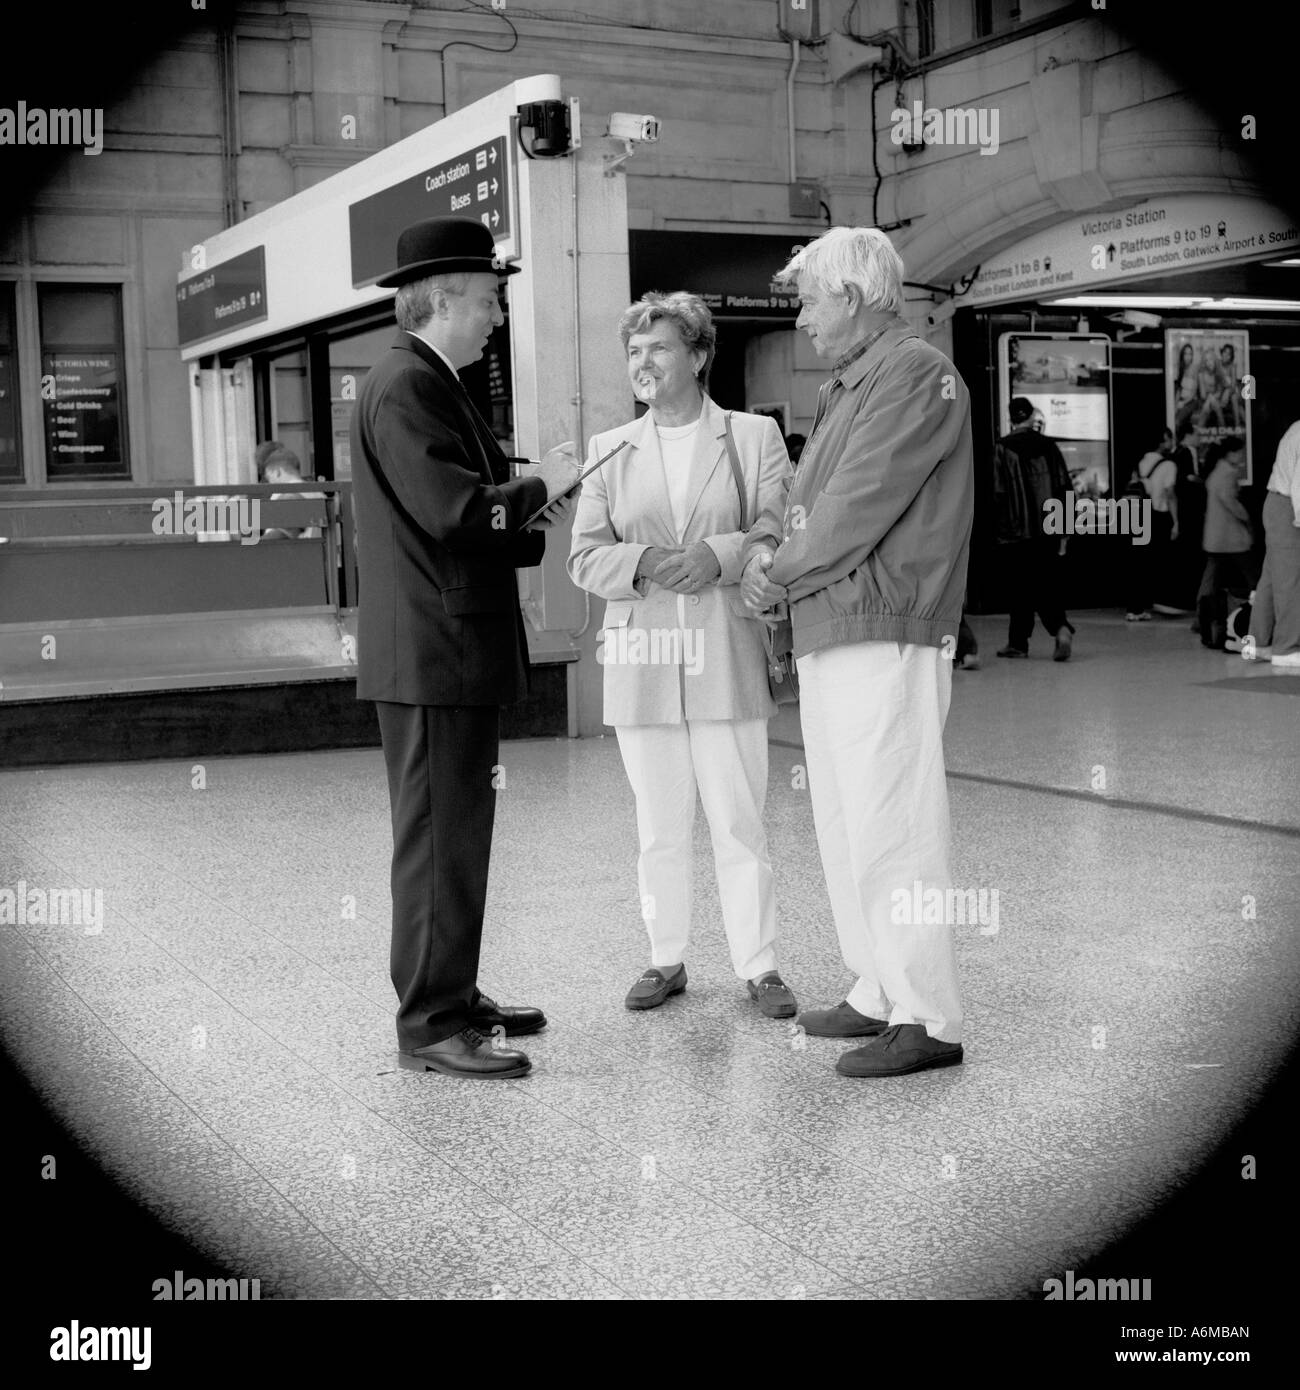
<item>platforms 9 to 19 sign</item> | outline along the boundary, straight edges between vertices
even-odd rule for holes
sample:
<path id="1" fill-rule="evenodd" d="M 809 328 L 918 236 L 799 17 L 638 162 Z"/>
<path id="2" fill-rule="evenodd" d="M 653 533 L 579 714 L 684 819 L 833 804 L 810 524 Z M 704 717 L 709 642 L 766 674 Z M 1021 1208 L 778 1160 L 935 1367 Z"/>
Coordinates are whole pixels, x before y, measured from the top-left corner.
<path id="1" fill-rule="evenodd" d="M 349 206 L 349 221 L 352 285 L 357 288 L 371 284 L 395 268 L 396 241 L 402 229 L 427 218 L 452 215 L 475 218 L 489 227 L 498 242 L 509 237 L 511 230 L 505 137 L 496 137 Z"/>

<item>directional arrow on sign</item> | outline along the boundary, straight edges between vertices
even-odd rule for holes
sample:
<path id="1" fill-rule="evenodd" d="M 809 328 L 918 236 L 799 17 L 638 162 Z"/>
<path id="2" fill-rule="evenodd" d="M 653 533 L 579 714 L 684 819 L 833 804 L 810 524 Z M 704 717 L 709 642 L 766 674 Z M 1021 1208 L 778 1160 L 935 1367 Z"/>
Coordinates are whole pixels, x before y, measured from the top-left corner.
<path id="1" fill-rule="evenodd" d="M 352 283 L 357 288 L 373 283 L 393 269 L 393 246 L 401 229 L 429 217 L 461 213 L 482 219 L 497 240 L 511 236 L 513 211 L 509 201 L 511 191 L 506 136 L 496 135 L 446 157 L 437 164 L 351 204 L 348 209 Z"/>

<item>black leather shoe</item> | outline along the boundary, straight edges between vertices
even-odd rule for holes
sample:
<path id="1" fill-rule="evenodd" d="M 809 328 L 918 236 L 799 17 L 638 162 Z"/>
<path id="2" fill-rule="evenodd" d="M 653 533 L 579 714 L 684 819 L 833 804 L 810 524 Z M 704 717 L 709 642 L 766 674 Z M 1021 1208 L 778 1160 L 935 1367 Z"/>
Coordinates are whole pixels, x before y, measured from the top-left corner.
<path id="1" fill-rule="evenodd" d="M 751 999 L 755 1000 L 765 1016 L 773 1019 L 793 1017 L 797 1012 L 796 1000 L 792 992 L 776 971 L 770 971 L 753 981 L 748 981 L 746 987 Z"/>
<path id="2" fill-rule="evenodd" d="M 528 1057 L 521 1051 L 494 1048 L 475 1028 L 467 1027 L 451 1037 L 412 1051 L 398 1051 L 399 1064 L 404 1068 L 423 1072 L 429 1070 L 471 1079 L 507 1079 L 526 1075 L 532 1067 Z"/>
<path id="3" fill-rule="evenodd" d="M 487 996 L 480 994 L 477 1002 L 470 1011 L 469 1026 L 484 1034 L 490 1035 L 495 1027 L 502 1027 L 507 1036 L 521 1036 L 537 1033 L 546 1027 L 547 1021 L 543 1011 L 530 1007 L 501 1006 Z"/>
<path id="4" fill-rule="evenodd" d="M 835 1070 L 842 1075 L 852 1077 L 886 1077 L 913 1073 L 926 1069 L 960 1065 L 964 1056 L 962 1045 L 943 1042 L 928 1035 L 922 1024 L 893 1025 L 866 1046 L 843 1053 L 837 1061 Z"/>
<path id="5" fill-rule="evenodd" d="M 813 1036 L 842 1038 L 849 1037 L 873 1037 L 883 1033 L 888 1026 L 886 1021 L 861 1014 L 846 1001 L 828 1009 L 805 1011 L 799 1018 L 798 1022 L 806 1034 Z"/>
<path id="6" fill-rule="evenodd" d="M 671 996 L 684 990 L 687 983 L 686 969 L 684 964 L 667 980 L 661 971 L 655 968 L 648 969 L 631 989 L 625 999 L 625 1007 L 631 1010 L 645 1010 L 660 1006 Z"/>
<path id="7" fill-rule="evenodd" d="M 996 655 L 1001 658 L 1028 658 L 1028 653 L 1027 649 L 1023 649 L 1009 645 L 997 650 Z"/>

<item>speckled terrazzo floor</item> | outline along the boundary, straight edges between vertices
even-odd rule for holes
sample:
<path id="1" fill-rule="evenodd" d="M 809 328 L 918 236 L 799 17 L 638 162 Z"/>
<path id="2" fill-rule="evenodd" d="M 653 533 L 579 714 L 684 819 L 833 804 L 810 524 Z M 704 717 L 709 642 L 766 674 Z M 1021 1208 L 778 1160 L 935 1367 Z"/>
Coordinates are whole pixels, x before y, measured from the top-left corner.
<path id="1" fill-rule="evenodd" d="M 1300 886 L 1300 700 L 1300 678 L 1201 650 L 1181 619 L 1129 628 L 1114 616 L 1082 615 L 1073 663 L 1054 665 L 1040 633 L 1030 662 L 997 661 L 1004 620 L 975 618 L 985 669 L 957 673 L 948 741 L 957 884 L 999 890 L 1000 930 L 957 929 L 969 1027 L 964 1067 L 883 1083 L 845 1081 L 832 1071 L 840 1046 L 759 1017 L 728 968 L 708 855 L 697 862 L 697 931 L 686 994 L 652 1014 L 628 1014 L 621 997 L 645 963 L 635 890 L 633 806 L 613 739 L 506 745 L 481 982 L 498 999 L 542 1005 L 552 1026 L 526 1043 L 535 1072 L 517 1083 L 469 1083 L 394 1069 L 387 970 L 388 822 L 382 758 L 377 750 L 213 761 L 198 792 L 188 762 L 0 773 L 0 884 L 102 889 L 104 929 L 0 926 L 0 1017 L 7 1046 L 81 1145 L 145 1205 L 238 1275 L 260 1278 L 263 1298 L 841 1298 L 1016 1297 L 1085 1258 L 1178 1188 L 1263 1087 L 1294 1031 Z M 768 820 L 780 899 L 782 970 L 804 1005 L 839 1000 L 848 982 L 835 947 L 805 791 L 796 788 L 798 721 L 787 711 L 774 722 Z"/>

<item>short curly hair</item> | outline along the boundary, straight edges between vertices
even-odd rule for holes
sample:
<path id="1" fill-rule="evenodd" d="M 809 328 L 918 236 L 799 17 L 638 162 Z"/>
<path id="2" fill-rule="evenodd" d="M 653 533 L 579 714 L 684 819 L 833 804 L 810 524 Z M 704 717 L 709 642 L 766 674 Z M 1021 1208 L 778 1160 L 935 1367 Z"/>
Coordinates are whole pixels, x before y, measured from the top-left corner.
<path id="1" fill-rule="evenodd" d="M 698 377 L 702 388 L 706 388 L 716 351 L 716 330 L 711 313 L 701 297 L 693 293 L 680 291 L 667 294 L 649 292 L 625 310 L 619 319 L 618 330 L 625 353 L 631 335 L 646 332 L 655 321 L 668 320 L 676 325 L 687 348 L 705 351 L 705 361 Z"/>

